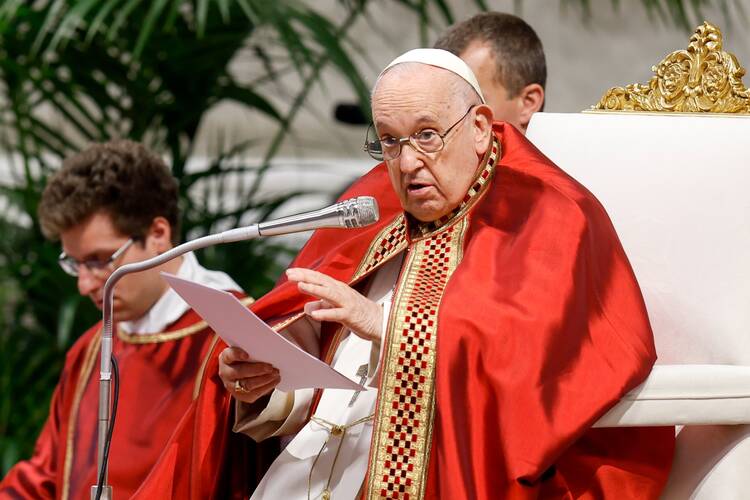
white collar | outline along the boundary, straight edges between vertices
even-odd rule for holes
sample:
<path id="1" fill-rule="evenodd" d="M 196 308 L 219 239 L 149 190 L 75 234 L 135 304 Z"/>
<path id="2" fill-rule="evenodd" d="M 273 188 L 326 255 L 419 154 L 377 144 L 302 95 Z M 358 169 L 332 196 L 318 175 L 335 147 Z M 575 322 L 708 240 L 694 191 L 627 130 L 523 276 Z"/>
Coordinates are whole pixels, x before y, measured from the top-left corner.
<path id="1" fill-rule="evenodd" d="M 119 328 L 126 333 L 146 334 L 162 332 L 186 313 L 189 309 L 188 304 L 170 287 L 140 319 L 119 323 Z M 220 271 L 212 271 L 202 267 L 192 252 L 184 255 L 182 263 L 177 273 L 178 277 L 218 289 L 241 291 L 241 287 L 225 273 Z"/>

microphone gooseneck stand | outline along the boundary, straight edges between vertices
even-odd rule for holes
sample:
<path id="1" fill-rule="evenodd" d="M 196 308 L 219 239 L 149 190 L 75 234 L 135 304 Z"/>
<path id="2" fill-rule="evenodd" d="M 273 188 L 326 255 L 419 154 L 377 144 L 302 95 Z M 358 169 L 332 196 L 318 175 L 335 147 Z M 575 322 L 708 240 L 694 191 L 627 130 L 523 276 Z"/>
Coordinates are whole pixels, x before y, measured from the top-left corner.
<path id="1" fill-rule="evenodd" d="M 355 228 L 365 226 L 377 221 L 379 217 L 377 204 L 373 197 L 360 197 L 343 201 L 331 206 L 315 211 L 225 231 L 221 233 L 206 236 L 181 244 L 164 253 L 150 259 L 121 266 L 112 273 L 105 283 L 103 293 L 103 327 L 101 344 L 99 400 L 98 412 L 97 483 L 91 487 L 91 500 L 112 500 L 113 493 L 111 485 L 107 485 L 108 447 L 108 434 L 111 439 L 110 426 L 113 329 L 113 294 L 115 285 L 125 275 L 154 268 L 188 252 L 219 244 L 248 240 L 264 236 L 278 235 L 329 227 Z"/>

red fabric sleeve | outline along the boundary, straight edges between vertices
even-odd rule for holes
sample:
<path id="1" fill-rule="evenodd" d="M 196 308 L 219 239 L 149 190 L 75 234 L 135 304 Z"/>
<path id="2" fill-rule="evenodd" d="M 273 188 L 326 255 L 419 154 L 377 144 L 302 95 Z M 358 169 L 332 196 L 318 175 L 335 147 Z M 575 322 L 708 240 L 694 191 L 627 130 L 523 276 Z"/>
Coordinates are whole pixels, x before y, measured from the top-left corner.
<path id="1" fill-rule="evenodd" d="M 53 395 L 49 416 L 37 440 L 32 458 L 18 462 L 8 473 L 0 484 L 0 499 L 19 499 L 23 498 L 36 499 L 51 499 L 59 497 L 56 478 L 58 473 L 58 468 L 62 466 L 58 461 L 58 447 L 61 431 L 61 387 L 63 383 L 61 380 Z"/>
<path id="2" fill-rule="evenodd" d="M 556 494 L 559 490 L 569 492 L 570 498 L 587 500 L 632 498 L 651 499 L 658 498 L 667 480 L 670 469 L 664 464 L 670 464 L 674 449 L 674 427 L 652 427 L 648 428 L 609 428 L 591 429 L 568 450 L 562 455 L 554 472 L 548 483 L 542 482 L 541 498 L 564 498 Z"/>

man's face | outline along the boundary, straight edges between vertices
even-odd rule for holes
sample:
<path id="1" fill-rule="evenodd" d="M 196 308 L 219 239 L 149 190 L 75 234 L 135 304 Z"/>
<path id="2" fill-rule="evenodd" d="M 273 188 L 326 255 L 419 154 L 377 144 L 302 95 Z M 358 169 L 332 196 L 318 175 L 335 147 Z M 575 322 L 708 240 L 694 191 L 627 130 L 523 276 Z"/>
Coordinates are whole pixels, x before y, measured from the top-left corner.
<path id="1" fill-rule="evenodd" d="M 67 255 L 81 262 L 94 260 L 104 262 L 129 239 L 129 235 L 123 235 L 116 230 L 109 215 L 100 211 L 79 224 L 60 234 L 63 250 Z M 114 301 L 115 321 L 128 321 L 140 318 L 150 309 L 166 289 L 166 285 L 160 277 L 156 269 L 124 276 L 117 284 L 114 291 Z M 84 265 L 79 265 L 77 282 L 79 293 L 90 298 L 98 308 L 102 309 L 104 284 L 112 271 L 93 272 Z M 135 242 L 111 265 L 115 267 L 157 256 L 150 233 L 145 242 Z"/>
<path id="2" fill-rule="evenodd" d="M 402 144 L 400 156 L 387 162 L 391 182 L 405 211 L 421 221 L 434 221 L 447 214 L 461 203 L 476 174 L 480 159 L 489 145 L 491 114 L 486 106 L 474 107 L 445 137 L 443 150 L 433 153 L 418 152 L 411 144 Z M 479 104 L 478 95 L 470 102 L 462 95 L 455 94 L 457 76 L 445 70 L 421 64 L 406 69 L 394 68 L 381 78 L 371 102 L 375 127 L 379 138 L 387 137 L 402 138 L 427 129 L 433 130 L 441 135 L 464 115 L 471 104 Z"/>
<path id="3" fill-rule="evenodd" d="M 487 44 L 474 41 L 460 55 L 461 59 L 471 68 L 475 75 L 488 105 L 492 108 L 494 119 L 509 123 L 521 131 L 525 131 L 527 124 L 522 121 L 523 104 L 519 96 L 515 98 L 511 98 L 507 90 L 496 78 L 496 64 L 494 55 L 491 49 Z"/>

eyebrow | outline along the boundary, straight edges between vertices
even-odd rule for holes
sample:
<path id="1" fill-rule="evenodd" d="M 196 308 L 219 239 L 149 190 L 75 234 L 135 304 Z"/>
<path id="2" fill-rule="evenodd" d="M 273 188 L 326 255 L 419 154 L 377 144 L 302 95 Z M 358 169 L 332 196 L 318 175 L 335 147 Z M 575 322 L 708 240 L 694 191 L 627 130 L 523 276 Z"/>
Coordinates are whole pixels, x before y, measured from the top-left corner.
<path id="1" fill-rule="evenodd" d="M 432 125 L 438 126 L 439 125 L 437 116 L 431 113 L 421 113 L 416 116 L 415 121 L 418 126 L 427 124 Z M 381 121 L 375 121 L 375 126 L 377 130 L 388 124 Z"/>
<path id="2" fill-rule="evenodd" d="M 94 260 L 99 261 L 106 260 L 110 257 L 107 256 L 103 259 L 99 258 L 103 255 L 114 253 L 117 249 L 113 250 L 105 248 L 98 248 L 89 252 L 80 259 L 75 259 L 80 262 L 84 262 Z M 63 248 L 63 252 L 68 256 L 71 257 L 71 255 Z"/>

